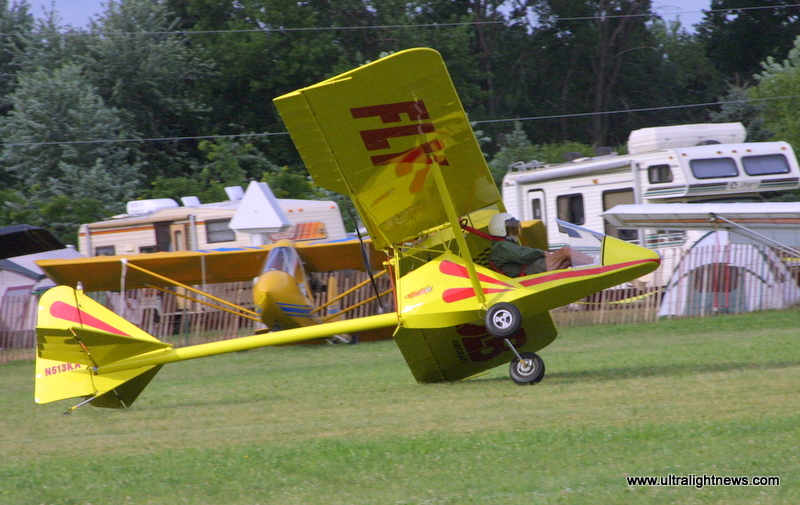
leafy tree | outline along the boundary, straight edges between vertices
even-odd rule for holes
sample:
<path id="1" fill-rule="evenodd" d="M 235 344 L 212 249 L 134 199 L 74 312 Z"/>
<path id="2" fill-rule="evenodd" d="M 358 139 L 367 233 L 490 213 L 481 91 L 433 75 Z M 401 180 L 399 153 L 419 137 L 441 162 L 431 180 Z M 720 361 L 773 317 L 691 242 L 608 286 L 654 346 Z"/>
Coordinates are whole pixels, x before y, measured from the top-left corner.
<path id="1" fill-rule="evenodd" d="M 726 90 L 724 78 L 705 53 L 704 45 L 696 34 L 689 33 L 676 21 L 667 23 L 661 20 L 657 20 L 649 27 L 657 42 L 661 63 L 649 77 L 644 77 L 644 82 L 658 83 L 652 86 L 638 86 L 638 93 L 646 94 L 652 106 L 668 107 L 675 105 L 686 105 L 715 102 Z M 708 112 L 706 108 L 690 107 L 640 113 L 637 127 L 647 126 L 706 122 Z"/>
<path id="2" fill-rule="evenodd" d="M 80 61 L 84 66 L 87 78 L 95 85 L 106 104 L 117 109 L 121 118 L 138 137 L 148 139 L 193 137 L 199 131 L 207 132 L 207 119 L 210 111 L 207 82 L 215 73 L 214 67 L 200 45 L 193 44 L 190 38 L 175 31 L 178 25 L 173 15 L 162 2 L 147 0 L 112 0 L 107 3 L 105 12 L 91 22 Z M 192 160 L 200 158 L 195 141 L 189 139 L 167 142 L 149 142 L 141 144 L 145 175 L 150 178 L 160 175 L 173 176 L 191 173 L 193 167 Z"/>
<path id="3" fill-rule="evenodd" d="M 80 67 L 66 64 L 63 68 L 52 71 L 45 69 L 18 75 L 18 89 L 9 97 L 13 108 L 0 125 L 0 133 L 6 142 L 0 160 L 5 177 L 25 199 L 22 203 L 12 198 L 11 203 L 19 216 L 29 219 L 28 224 L 45 226 L 66 242 L 74 243 L 79 223 L 94 221 L 120 212 L 125 202 L 133 197 L 140 181 L 139 164 L 131 144 L 122 142 L 130 137 L 115 109 L 106 106 L 93 86 L 82 76 Z"/>
<path id="4" fill-rule="evenodd" d="M 758 85 L 750 90 L 751 97 L 757 99 L 769 99 L 764 102 L 763 107 L 764 126 L 773 132 L 776 138 L 790 143 L 796 152 L 800 152 L 800 116 L 797 112 L 800 108 L 800 35 L 794 40 L 794 48 L 788 53 L 788 57 L 781 63 L 769 56 L 764 63 L 762 72 L 755 76 Z"/>
<path id="5" fill-rule="evenodd" d="M 542 164 L 558 164 L 566 161 L 565 153 L 577 153 L 583 157 L 594 156 L 593 149 L 590 145 L 572 141 L 537 145 L 531 143 L 520 122 L 516 121 L 513 131 L 501 140 L 498 152 L 489 163 L 490 170 L 496 183 L 500 185 L 505 174 L 512 169 L 511 165 L 518 163 L 540 162 Z"/>
<path id="6" fill-rule="evenodd" d="M 539 161 L 550 164 L 556 164 L 566 162 L 565 153 L 578 153 L 583 157 L 590 157 L 595 155 L 592 146 L 587 144 L 574 141 L 568 141 L 564 142 L 535 145 L 534 150 L 533 159 Z"/>
<path id="7" fill-rule="evenodd" d="M 489 167 L 495 182 L 499 187 L 504 176 L 509 170 L 510 165 L 521 161 L 526 162 L 535 160 L 536 147 L 531 143 L 522 127 L 522 123 L 518 121 L 514 121 L 513 130 L 510 134 L 506 135 L 500 143 L 500 148 L 489 163 Z"/>
<path id="8" fill-rule="evenodd" d="M 25 51 L 29 34 L 33 31 L 34 23 L 33 17 L 29 12 L 29 5 L 23 1 L 10 3 L 6 0 L 0 0 L 0 33 L 4 34 L 0 38 L 0 115 L 8 112 L 9 106 L 6 98 L 11 92 L 15 83 L 15 74 L 20 70 L 15 58 L 18 53 Z"/>
<path id="9" fill-rule="evenodd" d="M 281 198 L 312 199 L 320 199 L 330 197 L 329 192 L 325 193 L 315 186 L 311 177 L 290 169 L 291 168 L 285 166 L 273 171 L 265 172 L 260 182 L 266 182 L 270 187 L 276 197 Z"/>
<path id="10" fill-rule="evenodd" d="M 576 2 L 569 0 L 533 0 L 529 3 L 543 25 L 533 35 L 533 42 L 539 49 L 535 87 L 542 96 L 536 111 L 541 115 L 565 115 L 590 112 L 602 113 L 613 110 L 642 107 L 650 103 L 649 96 L 635 93 L 645 88 L 641 85 L 660 64 L 656 41 L 645 24 L 652 17 L 650 0 L 605 0 L 597 2 Z M 554 140 L 554 129 L 559 140 L 574 139 L 587 140 L 595 145 L 606 145 L 610 142 L 618 142 L 631 128 L 629 124 L 624 124 L 624 134 L 618 131 L 614 121 L 620 121 L 620 115 L 596 114 L 586 119 L 564 118 L 556 120 L 556 128 L 549 128 L 547 138 Z"/>
<path id="11" fill-rule="evenodd" d="M 752 82 L 752 76 L 759 72 L 761 62 L 770 57 L 784 59 L 791 48 L 794 39 L 800 31 L 800 8 L 795 0 L 772 0 L 766 5 L 764 1 L 752 0 L 712 0 L 708 11 L 697 28 L 698 35 L 705 44 L 707 53 L 718 69 L 731 80 L 740 84 Z"/>
<path id="12" fill-rule="evenodd" d="M 710 111 L 709 116 L 710 120 L 715 123 L 734 122 L 741 122 L 747 129 L 747 140 L 751 142 L 758 142 L 770 140 L 773 136 L 773 132 L 764 126 L 764 110 L 767 104 L 763 102 L 753 102 L 750 98 L 748 86 L 742 86 L 730 85 L 728 93 L 722 99 L 722 104 L 719 111 Z"/>

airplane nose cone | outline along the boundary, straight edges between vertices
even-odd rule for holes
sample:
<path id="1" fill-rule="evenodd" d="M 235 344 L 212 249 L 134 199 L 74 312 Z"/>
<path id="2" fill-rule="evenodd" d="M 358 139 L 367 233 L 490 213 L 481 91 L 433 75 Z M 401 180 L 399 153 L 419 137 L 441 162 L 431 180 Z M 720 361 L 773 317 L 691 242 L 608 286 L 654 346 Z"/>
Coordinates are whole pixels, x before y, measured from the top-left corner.
<path id="1" fill-rule="evenodd" d="M 256 306 L 261 307 L 263 311 L 269 303 L 271 296 L 277 293 L 285 292 L 293 282 L 291 277 L 284 272 L 276 270 L 271 270 L 262 274 L 258 279 L 253 289 L 253 300 Z"/>
<path id="2" fill-rule="evenodd" d="M 635 244 L 612 237 L 606 235 L 603 247 L 603 256 L 602 261 L 603 265 L 626 263 L 634 261 L 650 263 L 651 271 L 656 269 L 661 264 L 661 258 L 658 252 L 651 249 L 644 248 Z"/>

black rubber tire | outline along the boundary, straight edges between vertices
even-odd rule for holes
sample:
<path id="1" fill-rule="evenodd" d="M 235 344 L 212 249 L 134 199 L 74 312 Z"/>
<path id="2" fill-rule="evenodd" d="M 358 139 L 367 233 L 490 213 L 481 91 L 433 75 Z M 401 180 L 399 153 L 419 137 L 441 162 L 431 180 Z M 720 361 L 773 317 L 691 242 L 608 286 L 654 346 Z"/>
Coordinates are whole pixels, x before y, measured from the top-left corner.
<path id="1" fill-rule="evenodd" d="M 522 318 L 519 309 L 510 303 L 500 302 L 490 307 L 485 316 L 485 326 L 490 335 L 499 338 L 507 338 L 516 332 L 521 327 Z"/>
<path id="2" fill-rule="evenodd" d="M 509 373 L 513 381 L 519 385 L 526 385 L 538 383 L 544 378 L 545 372 L 545 368 L 544 361 L 537 354 L 528 352 L 520 355 L 523 359 L 523 362 L 516 358 L 511 362 L 509 369 Z"/>

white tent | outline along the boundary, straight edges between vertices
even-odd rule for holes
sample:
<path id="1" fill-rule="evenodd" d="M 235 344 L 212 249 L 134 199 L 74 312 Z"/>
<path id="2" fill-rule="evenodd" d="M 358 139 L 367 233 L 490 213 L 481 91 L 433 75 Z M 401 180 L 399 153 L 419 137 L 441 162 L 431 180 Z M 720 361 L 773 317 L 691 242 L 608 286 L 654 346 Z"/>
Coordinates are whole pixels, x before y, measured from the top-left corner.
<path id="1" fill-rule="evenodd" d="M 37 298 L 39 293 L 55 285 L 34 262 L 40 259 L 69 258 L 82 257 L 73 247 L 59 249 L 12 257 L 5 259 L 0 259 L 0 349 L 13 348 L 31 348 L 35 342 L 34 328 L 36 319 Z"/>
<path id="2" fill-rule="evenodd" d="M 708 315 L 718 313 L 735 313 L 771 309 L 783 309 L 800 302 L 800 288 L 783 260 L 771 249 L 762 245 L 739 244 L 730 243 L 727 231 L 711 232 L 693 245 L 674 270 L 665 289 L 659 316 L 675 316 Z"/>

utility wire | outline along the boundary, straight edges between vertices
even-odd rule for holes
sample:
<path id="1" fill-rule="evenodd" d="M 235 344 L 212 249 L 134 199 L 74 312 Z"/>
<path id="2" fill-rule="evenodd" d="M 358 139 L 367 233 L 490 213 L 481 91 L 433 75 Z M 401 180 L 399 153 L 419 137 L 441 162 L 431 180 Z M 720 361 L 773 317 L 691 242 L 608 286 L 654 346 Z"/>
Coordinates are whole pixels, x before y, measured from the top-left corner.
<path id="1" fill-rule="evenodd" d="M 511 19 L 492 21 L 478 21 L 443 23 L 432 23 L 396 25 L 356 26 L 322 27 L 303 27 L 289 28 L 285 27 L 217 30 L 195 30 L 118 32 L 90 32 L 81 30 L 64 32 L 43 32 L 38 35 L 62 35 L 66 36 L 87 35 L 100 35 L 104 36 L 117 35 L 187 35 L 212 34 L 265 33 L 277 33 L 349 30 L 376 30 L 422 28 L 434 28 L 507 24 Z M 617 14 L 598 16 L 559 17 L 546 17 L 540 18 L 540 22 L 579 21 L 587 21 L 603 19 L 612 19 L 663 16 L 662 14 L 650 12 L 639 14 Z M 721 9 L 710 9 L 706 10 L 670 12 L 666 15 L 673 16 L 684 14 L 745 12 L 769 9 L 773 10 L 800 7 L 799 3 L 788 5 L 775 5 Z M 30 35 L 17 33 L 0 33 L 0 37 Z"/>
<path id="2" fill-rule="evenodd" d="M 516 118 L 481 120 L 471 121 L 472 124 L 485 124 L 522 121 L 546 120 L 595 116 L 601 115 L 656 111 L 698 107 L 706 107 L 733 104 L 738 104 L 786 99 L 800 98 L 799 94 L 786 96 L 739 100 L 711 102 L 705 103 L 656 107 L 585 113 L 575 113 L 569 114 Z M 12 142 L 0 144 L 5 147 L 33 147 L 55 145 L 97 144 L 130 142 L 135 143 L 170 141 L 257 137 L 282 136 L 290 133 L 285 132 L 269 132 L 245 134 L 170 137 L 135 139 L 108 139 L 65 141 L 31 142 Z"/>
<path id="3" fill-rule="evenodd" d="M 680 105 L 633 109 L 627 109 L 612 111 L 585 113 L 578 113 L 558 115 L 529 117 L 524 118 L 508 119 L 482 120 L 474 121 L 475 124 L 496 123 L 516 121 L 542 120 L 581 117 L 639 112 L 643 112 L 698 107 L 705 107 L 721 105 L 734 104 L 796 98 L 800 98 L 800 95 L 792 95 L 788 96 L 774 97 L 728 101 L 722 101 L 696 104 Z"/>

